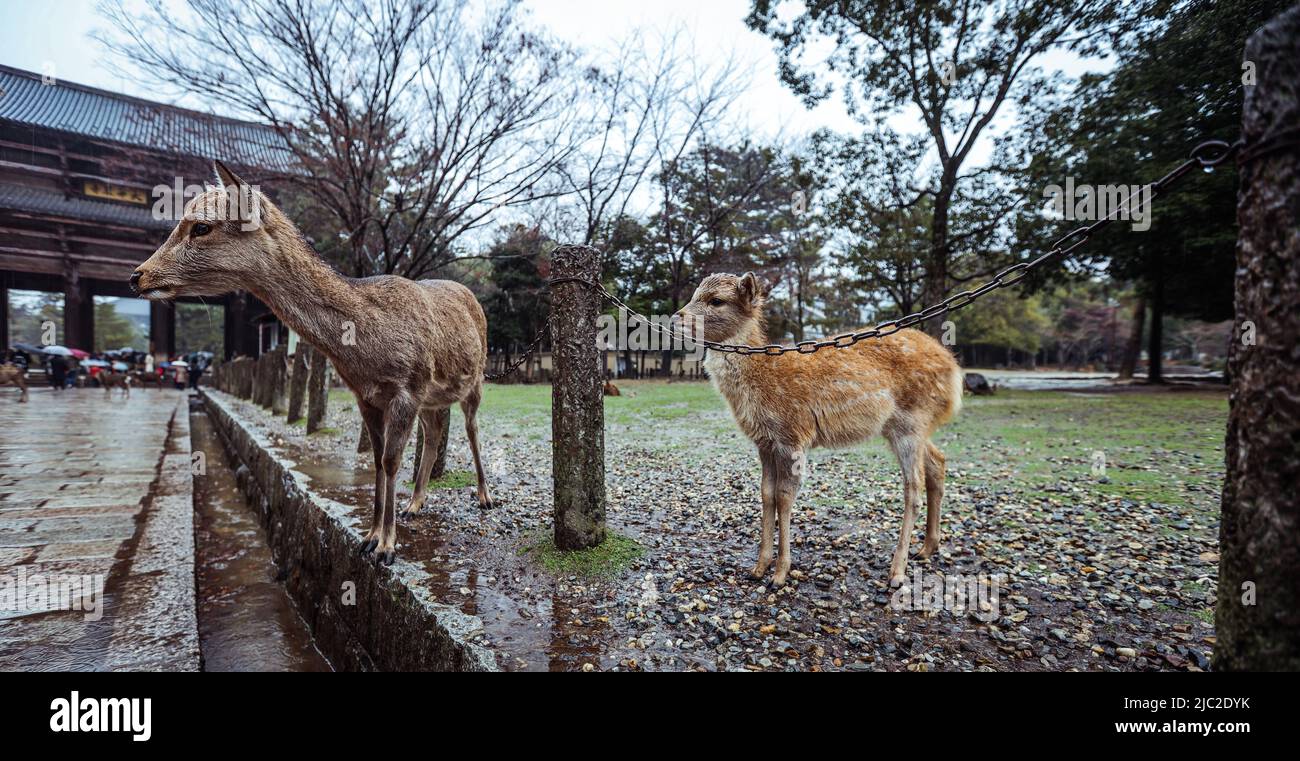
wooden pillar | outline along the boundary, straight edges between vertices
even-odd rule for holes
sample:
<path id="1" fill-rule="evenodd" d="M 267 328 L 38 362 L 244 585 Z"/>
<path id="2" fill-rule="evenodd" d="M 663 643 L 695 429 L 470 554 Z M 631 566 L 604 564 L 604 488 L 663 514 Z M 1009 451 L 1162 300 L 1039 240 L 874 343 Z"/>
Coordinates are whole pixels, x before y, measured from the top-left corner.
<path id="1" fill-rule="evenodd" d="M 605 539 L 605 491 L 602 375 L 596 325 L 601 299 L 597 291 L 590 286 L 575 282 L 556 282 L 552 288 L 553 301 L 551 325 L 553 356 L 552 390 L 553 466 L 555 544 L 561 550 L 577 550 L 596 546 Z M 600 278 L 600 259 L 597 250 L 586 246 L 564 246 L 555 250 L 552 259 L 553 278 L 577 278 L 597 283 Z"/>
<path id="2" fill-rule="evenodd" d="M 4 275 L 0 273 L 0 354 L 6 353 L 10 345 L 8 314 L 9 310 L 8 291 L 7 283 L 3 282 Z"/>
<path id="3" fill-rule="evenodd" d="M 304 400 L 306 391 L 309 362 L 309 356 L 311 348 L 306 342 L 299 340 L 294 354 L 289 386 L 287 421 L 292 423 L 302 418 Z"/>
<path id="4" fill-rule="evenodd" d="M 161 354 L 169 359 L 175 354 L 175 308 L 173 304 L 156 301 L 150 301 L 150 351 L 155 354 Z"/>
<path id="5" fill-rule="evenodd" d="M 1295 137 L 1264 152 L 1267 139 L 1300 125 L 1300 6 L 1294 6 L 1255 32 L 1247 42 L 1245 59 L 1255 65 L 1257 85 L 1245 87 L 1242 136 L 1247 142 L 1241 158 L 1235 300 L 1235 331 L 1229 354 L 1231 388 L 1226 447 L 1226 475 L 1222 500 L 1214 666 L 1216 670 L 1300 671 L 1300 503 L 1295 490 L 1300 481 L 1300 451 L 1296 444 L 1296 431 L 1300 430 L 1300 356 L 1295 348 L 1300 331 L 1300 195 L 1300 150 Z"/>
<path id="6" fill-rule="evenodd" d="M 65 265 L 64 278 L 64 305 L 62 334 L 59 344 L 88 351 L 93 351 L 93 298 L 90 286 L 90 281 L 80 276 L 79 269 L 75 262 L 69 262 Z"/>
<path id="7" fill-rule="evenodd" d="M 308 381 L 308 407 L 306 429 L 308 434 L 313 433 L 321 427 L 325 417 L 328 389 L 326 382 L 327 359 L 323 352 L 313 348 L 311 359 Z"/>

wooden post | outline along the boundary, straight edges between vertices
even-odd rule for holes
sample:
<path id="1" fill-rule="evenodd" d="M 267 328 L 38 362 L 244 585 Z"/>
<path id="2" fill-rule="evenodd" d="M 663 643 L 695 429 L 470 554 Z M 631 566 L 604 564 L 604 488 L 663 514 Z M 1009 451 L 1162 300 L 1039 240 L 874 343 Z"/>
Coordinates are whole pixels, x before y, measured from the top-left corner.
<path id="1" fill-rule="evenodd" d="M 358 442 L 356 448 L 356 453 L 363 453 L 372 451 L 372 443 L 370 437 L 363 420 L 359 430 Z M 419 455 L 419 449 L 417 443 L 416 466 L 418 471 Z"/>
<path id="2" fill-rule="evenodd" d="M 327 359 L 323 352 L 313 349 L 311 356 L 311 361 L 308 382 L 308 407 L 306 429 L 308 434 L 313 433 L 321 427 L 325 416 L 328 390 L 326 379 Z"/>
<path id="3" fill-rule="evenodd" d="M 287 405 L 287 346 L 282 344 L 272 354 L 273 363 L 271 370 L 272 374 L 271 395 L 271 408 L 274 415 L 282 415 L 286 413 Z"/>
<path id="4" fill-rule="evenodd" d="M 257 388 L 255 395 L 256 406 L 270 408 L 270 395 L 273 382 L 270 372 L 276 359 L 275 351 L 267 351 L 257 359 Z"/>
<path id="5" fill-rule="evenodd" d="M 306 342 L 299 340 L 296 347 L 289 385 L 289 396 L 287 416 L 287 421 L 292 423 L 302 418 L 303 406 L 307 385 L 308 361 L 311 348 Z"/>
<path id="6" fill-rule="evenodd" d="M 552 288 L 553 301 L 551 323 L 553 353 L 552 394 L 554 517 L 554 536 L 557 549 L 576 550 L 596 546 L 606 538 L 603 408 L 602 379 L 596 321 L 602 302 L 598 292 L 590 286 L 575 282 L 556 282 Z M 577 278 L 597 283 L 600 278 L 599 252 L 589 246 L 564 246 L 555 250 L 552 259 L 552 273 L 555 278 Z"/>
<path id="7" fill-rule="evenodd" d="M 435 462 L 430 472 L 429 480 L 434 481 L 445 475 L 447 446 L 448 442 L 451 413 L 449 409 L 440 416 L 441 423 L 438 434 L 440 438 L 435 453 Z M 421 466 L 423 452 L 425 431 L 422 421 L 417 421 L 415 452 L 414 472 L 418 474 Z"/>
<path id="8" fill-rule="evenodd" d="M 1300 364 L 1295 346 L 1300 333 L 1300 205 L 1300 147 L 1294 142 L 1251 157 L 1268 139 L 1300 124 L 1300 6 L 1294 6 L 1255 32 L 1247 42 L 1245 59 L 1254 65 L 1257 85 L 1245 87 L 1242 137 L 1245 141 L 1239 194 L 1234 336 L 1228 353 L 1231 388 L 1226 447 L 1226 473 L 1222 501 L 1214 666 L 1216 670 L 1300 671 L 1300 500 L 1295 493 L 1300 480 L 1300 456 L 1295 435 L 1300 428 Z"/>

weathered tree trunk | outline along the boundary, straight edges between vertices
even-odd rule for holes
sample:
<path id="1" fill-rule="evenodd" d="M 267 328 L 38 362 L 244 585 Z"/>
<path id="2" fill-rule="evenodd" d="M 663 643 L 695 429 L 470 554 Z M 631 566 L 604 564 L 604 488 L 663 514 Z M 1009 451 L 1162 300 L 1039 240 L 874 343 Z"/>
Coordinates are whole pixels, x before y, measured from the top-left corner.
<path id="1" fill-rule="evenodd" d="M 555 545 L 562 550 L 576 550 L 596 546 L 606 538 L 605 507 L 603 405 L 603 387 L 596 324 L 601 298 L 591 286 L 570 282 L 554 284 L 551 328 L 553 353 L 552 402 Z M 599 282 L 599 252 L 587 246 L 562 246 L 552 256 L 553 275 L 556 279 L 570 277 Z"/>
<path id="2" fill-rule="evenodd" d="M 1237 212 L 1239 231 L 1235 296 L 1235 338 L 1229 356 L 1232 378 L 1226 446 L 1226 471 L 1220 529 L 1220 564 L 1216 614 L 1217 637 L 1214 664 L 1217 670 L 1300 670 L 1300 504 L 1295 487 L 1300 483 L 1300 450 L 1295 436 L 1300 427 L 1300 253 L 1300 153 L 1294 145 L 1243 162 Z M 1248 152 L 1264 138 L 1300 124 L 1300 6 L 1295 6 L 1266 24 L 1247 42 L 1246 59 L 1256 65 L 1257 85 L 1246 87 L 1243 132 Z"/>
<path id="3" fill-rule="evenodd" d="M 290 379 L 287 421 L 292 423 L 302 418 L 303 405 L 306 393 L 308 367 L 309 367 L 308 357 L 310 352 L 309 345 L 300 340 L 296 347 Z"/>
<path id="4" fill-rule="evenodd" d="M 311 354 L 311 361 L 308 382 L 308 407 L 306 429 L 308 434 L 313 433 L 321 427 L 325 416 L 327 402 L 328 388 L 326 382 L 327 359 L 324 353 L 314 347 Z"/>
<path id="5" fill-rule="evenodd" d="M 1145 325 L 1146 301 L 1144 296 L 1138 295 L 1132 316 L 1131 329 L 1124 350 L 1119 369 L 1119 378 L 1123 380 L 1131 380 L 1136 371 L 1138 361 L 1140 356 L 1142 340 Z"/>
<path id="6" fill-rule="evenodd" d="M 1148 334 L 1148 365 L 1147 382 L 1153 384 L 1163 383 L 1163 336 L 1164 290 L 1162 254 L 1156 253 L 1153 281 L 1150 285 L 1152 290 L 1150 302 L 1151 322 Z"/>
<path id="7" fill-rule="evenodd" d="M 932 215 L 930 250 L 925 267 L 925 282 L 922 289 L 923 305 L 925 307 L 941 302 L 947 293 L 949 260 L 949 211 L 956 180 L 946 170 L 941 180 L 941 187 L 935 198 Z M 941 338 L 942 330 L 942 319 L 931 319 L 917 326 L 934 338 Z"/>

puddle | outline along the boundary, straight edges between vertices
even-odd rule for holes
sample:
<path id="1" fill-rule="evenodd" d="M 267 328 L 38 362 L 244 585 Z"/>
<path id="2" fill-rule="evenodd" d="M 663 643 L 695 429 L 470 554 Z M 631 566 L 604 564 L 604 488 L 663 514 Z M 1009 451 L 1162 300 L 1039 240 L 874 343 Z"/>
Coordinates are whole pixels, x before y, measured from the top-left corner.
<path id="1" fill-rule="evenodd" d="M 418 518 L 398 521 L 399 555 L 418 564 L 429 576 L 422 584 L 439 601 L 481 618 L 490 647 L 498 652 L 498 665 L 505 670 L 554 671 L 579 669 L 584 662 L 602 663 L 604 624 L 594 619 L 589 602 L 553 591 L 554 579 L 539 574 L 510 542 L 491 541 L 472 529 L 476 521 L 484 519 L 475 503 L 473 486 L 433 490 Z M 309 477 L 312 492 L 350 506 L 359 526 L 368 527 L 372 518 L 374 469 L 360 464 L 372 456 L 334 450 L 309 449 L 294 441 L 283 442 L 279 447 L 284 457 L 294 463 L 290 469 Z M 399 509 L 405 506 L 412 491 L 404 481 L 396 488 Z M 449 511 L 447 502 L 454 502 L 461 507 Z"/>
<path id="2" fill-rule="evenodd" d="M 202 662 L 204 671 L 331 671 L 330 664 L 316 648 L 305 622 L 277 578 L 279 570 L 274 562 L 258 517 L 246 504 L 237 486 L 219 437 L 199 403 L 191 408 L 190 425 L 193 450 L 206 452 L 206 475 L 194 478 L 196 558 L 197 615 Z"/>

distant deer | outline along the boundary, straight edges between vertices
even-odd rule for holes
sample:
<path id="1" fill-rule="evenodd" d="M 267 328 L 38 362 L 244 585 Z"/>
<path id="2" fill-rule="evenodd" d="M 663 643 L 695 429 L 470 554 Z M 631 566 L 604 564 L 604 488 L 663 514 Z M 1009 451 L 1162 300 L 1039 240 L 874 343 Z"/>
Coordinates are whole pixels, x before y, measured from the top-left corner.
<path id="1" fill-rule="evenodd" d="M 704 364 L 716 388 L 725 397 L 740 428 L 756 444 L 762 468 L 761 494 L 763 509 L 759 556 L 750 575 L 762 579 L 773 558 L 773 535 L 778 514 L 780 544 L 773 584 L 783 586 L 790 570 L 790 512 L 806 471 L 806 453 L 810 448 L 851 446 L 878 434 L 885 438 L 901 466 L 904 503 L 902 530 L 890 567 L 891 587 L 903 584 L 910 538 L 925 486 L 927 517 L 924 545 L 916 557 L 923 559 L 937 552 L 940 542 L 939 513 L 945 481 L 945 455 L 929 440 L 936 429 L 960 411 L 963 379 L 952 354 L 933 338 L 914 330 L 903 330 L 884 338 L 867 340 L 843 349 L 824 348 L 813 354 L 787 353 L 778 356 L 748 355 L 709 351 Z M 744 275 L 716 274 L 705 277 L 691 300 L 676 316 L 685 333 L 714 342 L 766 346 L 763 290 L 752 272 Z"/>
<path id="2" fill-rule="evenodd" d="M 376 472 L 373 521 L 361 545 L 362 554 L 374 553 L 378 562 L 390 564 L 395 560 L 397 471 L 415 419 L 419 415 L 426 431 L 442 430 L 434 423 L 454 403 L 460 403 L 477 474 L 479 506 L 492 508 L 479 449 L 476 417 L 487 354 L 486 317 L 471 291 L 455 282 L 435 280 L 414 281 L 392 275 L 357 279 L 343 278 L 322 261 L 289 218 L 257 190 L 217 161 L 214 166 L 221 186 L 210 188 L 186 205 L 183 218 L 160 248 L 132 274 L 130 285 L 145 298 L 157 300 L 185 296 L 213 296 L 245 289 L 267 304 L 277 317 L 327 356 L 356 397 L 372 445 Z M 429 472 L 436 459 L 436 436 L 426 436 L 414 493 L 403 517 L 416 513 L 423 505 Z"/>
<path id="3" fill-rule="evenodd" d="M 5 363 L 0 365 L 0 386 L 13 385 L 20 389 L 21 395 L 19 401 L 24 403 L 28 401 L 29 397 L 28 388 L 24 368 L 18 366 L 14 364 Z"/>
<path id="4" fill-rule="evenodd" d="M 105 370 L 96 375 L 96 379 L 104 389 L 106 398 L 111 396 L 112 389 L 119 388 L 123 390 L 124 394 L 124 398 L 129 398 L 132 383 L 132 379 L 128 373 Z"/>

